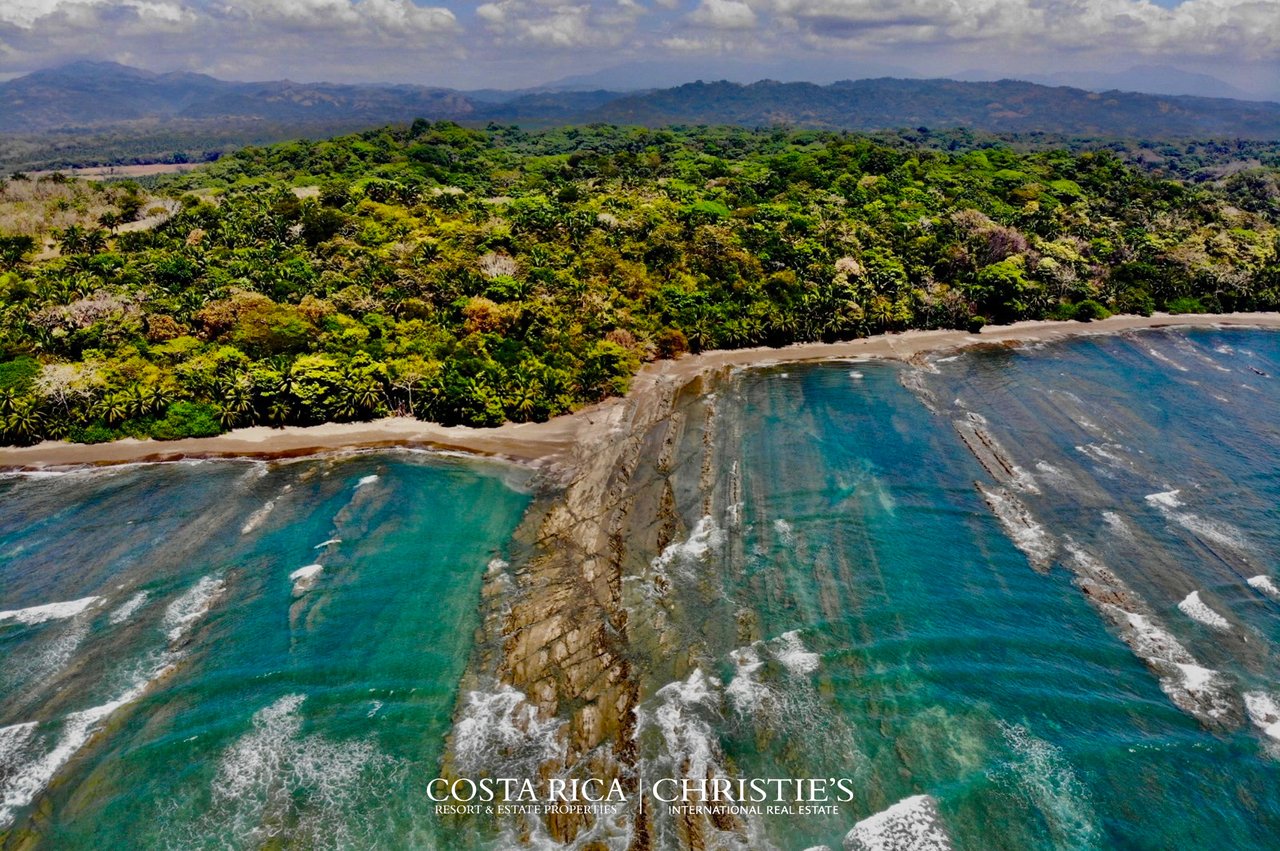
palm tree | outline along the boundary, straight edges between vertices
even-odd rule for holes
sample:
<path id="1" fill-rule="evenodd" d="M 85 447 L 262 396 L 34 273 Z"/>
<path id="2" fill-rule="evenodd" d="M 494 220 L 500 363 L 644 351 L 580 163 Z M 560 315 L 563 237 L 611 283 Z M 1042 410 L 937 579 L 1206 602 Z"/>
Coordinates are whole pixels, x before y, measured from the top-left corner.
<path id="1" fill-rule="evenodd" d="M 26 442 L 39 436 L 43 417 L 34 403 L 18 404 L 3 420 L 4 431 L 6 435 Z"/>
<path id="2" fill-rule="evenodd" d="M 129 406 L 127 398 L 122 394 L 109 394 L 102 398 L 95 407 L 95 414 L 103 419 L 109 424 L 114 425 L 128 418 L 129 414 Z"/>
<path id="3" fill-rule="evenodd" d="M 84 248 L 85 230 L 77 224 L 73 224 L 55 233 L 55 240 L 62 254 L 67 255 L 82 253 Z"/>

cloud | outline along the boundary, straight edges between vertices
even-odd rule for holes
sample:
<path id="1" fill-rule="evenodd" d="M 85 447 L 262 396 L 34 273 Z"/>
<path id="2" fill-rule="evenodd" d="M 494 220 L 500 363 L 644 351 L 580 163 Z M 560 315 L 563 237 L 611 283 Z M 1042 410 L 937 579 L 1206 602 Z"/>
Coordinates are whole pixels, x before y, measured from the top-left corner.
<path id="1" fill-rule="evenodd" d="M 961 4 L 948 0 L 752 0 L 757 9 L 767 9 L 782 27 L 804 34 L 814 45 L 843 43 L 860 46 L 978 44 L 1037 50 L 1130 51 L 1147 54 L 1177 52 L 1201 55 L 1232 55 L 1253 60 L 1274 60 L 1280 57 L 1280 2 L 1276 0 L 1188 0 L 1169 10 L 1144 0 L 974 0 Z"/>
<path id="2" fill-rule="evenodd" d="M 687 16 L 687 20 L 694 25 L 720 30 L 737 30 L 754 28 L 757 22 L 757 16 L 750 6 L 742 0 L 702 0 L 699 6 Z"/>
<path id="3" fill-rule="evenodd" d="M 184 68 L 239 78 L 406 80 L 439 84 L 527 86 L 560 76 L 636 61 L 659 62 L 697 56 L 802 64 L 809 69 L 822 57 L 835 69 L 856 61 L 890 61 L 928 73 L 946 73 L 979 65 L 1021 75 L 1079 68 L 1120 68 L 1144 61 L 1198 68 L 1247 84 L 1270 73 L 1273 89 L 1280 52 L 1280 0 L 1187 0 L 1169 9 L 1148 0 L 0 0 L 0 74 L 50 66 L 71 58 L 113 59 L 161 70 Z"/>
<path id="4" fill-rule="evenodd" d="M 610 0 L 606 2 L 576 2 L 572 0 L 498 0 L 480 5 L 476 10 L 476 18 L 498 44 L 516 44 L 544 48 L 612 47 L 624 43 L 638 19 L 646 13 L 646 9 L 632 0 Z"/>

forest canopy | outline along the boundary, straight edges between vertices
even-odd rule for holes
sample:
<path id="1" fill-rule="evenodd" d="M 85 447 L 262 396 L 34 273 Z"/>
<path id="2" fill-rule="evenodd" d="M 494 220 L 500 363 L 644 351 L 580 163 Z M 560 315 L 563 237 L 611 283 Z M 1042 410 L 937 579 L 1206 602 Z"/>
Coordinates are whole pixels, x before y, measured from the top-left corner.
<path id="1" fill-rule="evenodd" d="M 108 210 L 102 224 L 54 234 L 60 249 L 38 259 L 34 241 L 0 232 L 0 441 L 17 444 L 51 437 L 93 442 L 128 435 L 169 439 L 255 424 L 306 424 L 404 414 L 451 424 L 541 420 L 624 391 L 641 362 L 691 351 L 847 338 L 909 328 L 964 328 L 1036 318 L 1093 319 L 1113 312 L 1273 310 L 1280 307 L 1280 198 L 1276 169 L 1264 166 L 1210 185 L 1159 179 L 1104 151 L 939 150 L 832 132 L 711 128 L 632 129 L 596 126 L 530 132 L 500 125 L 477 131 L 448 123 L 422 121 L 329 140 L 246 148 L 152 190 L 175 197 L 174 212 L 155 227 L 130 230 L 124 224 L 141 214 L 128 191 L 100 195 L 131 210 Z"/>

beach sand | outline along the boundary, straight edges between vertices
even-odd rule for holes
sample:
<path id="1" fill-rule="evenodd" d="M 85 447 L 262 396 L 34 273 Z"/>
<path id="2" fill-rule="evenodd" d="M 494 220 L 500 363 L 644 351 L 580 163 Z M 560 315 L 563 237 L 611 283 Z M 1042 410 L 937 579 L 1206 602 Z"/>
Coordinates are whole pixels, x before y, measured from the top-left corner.
<path id="1" fill-rule="evenodd" d="M 50 441 L 27 447 L 0 447 L 0 470 L 54 470 L 81 466 L 204 458 L 280 458 L 363 449 L 405 447 L 463 452 L 540 465 L 553 464 L 571 457 L 576 447 L 595 440 L 614 427 L 621 399 L 612 399 L 542 423 L 507 424 L 494 428 L 448 427 L 401 417 L 354 423 L 333 423 L 308 427 L 256 427 L 234 430 L 219 436 L 169 441 L 124 439 L 116 442 L 89 445 Z M 630 402 L 643 405 L 645 397 L 657 398 L 657 391 L 721 369 L 849 358 L 909 360 L 929 353 L 986 345 L 1037 343 L 1081 336 L 1168 327 L 1247 327 L 1280 328 L 1280 313 L 1242 313 L 1238 314 L 1119 316 L 1088 323 L 1036 321 L 985 327 L 979 335 L 955 330 L 911 331 L 833 343 L 808 343 L 779 348 L 721 350 L 646 364 L 633 380 Z"/>

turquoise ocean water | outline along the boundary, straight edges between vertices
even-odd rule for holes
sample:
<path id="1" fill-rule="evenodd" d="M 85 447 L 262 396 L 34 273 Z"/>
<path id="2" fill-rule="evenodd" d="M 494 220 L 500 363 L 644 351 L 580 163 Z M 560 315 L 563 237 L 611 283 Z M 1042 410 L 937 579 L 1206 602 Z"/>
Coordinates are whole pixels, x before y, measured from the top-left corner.
<path id="1" fill-rule="evenodd" d="M 852 777 L 857 794 L 837 815 L 753 819 L 752 848 L 838 847 L 850 827 L 909 796 L 930 795 L 955 846 L 962 849 L 1271 848 L 1280 844 L 1280 698 L 1275 649 L 1280 628 L 1280 335 L 1261 331 L 1159 331 L 933 358 L 917 366 L 850 362 L 740 372 L 717 389 L 713 433 L 719 457 L 710 508 L 682 518 L 691 533 L 656 556 L 650 568 L 698 615 L 675 623 L 699 657 L 678 680 L 645 684 L 637 736 L 643 772 L 660 773 L 676 761 L 713 760 L 738 776 Z M 269 465 L 224 462 L 0 480 L 0 736 L 0 847 L 93 848 L 483 848 L 434 823 L 421 787 L 436 772 L 476 628 L 481 580 L 490 559 L 513 557 L 511 537 L 531 499 L 526 479 L 499 466 L 390 453 Z"/>

